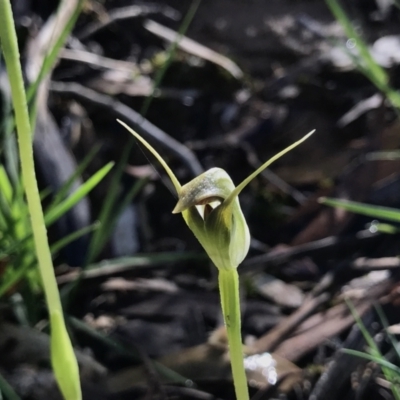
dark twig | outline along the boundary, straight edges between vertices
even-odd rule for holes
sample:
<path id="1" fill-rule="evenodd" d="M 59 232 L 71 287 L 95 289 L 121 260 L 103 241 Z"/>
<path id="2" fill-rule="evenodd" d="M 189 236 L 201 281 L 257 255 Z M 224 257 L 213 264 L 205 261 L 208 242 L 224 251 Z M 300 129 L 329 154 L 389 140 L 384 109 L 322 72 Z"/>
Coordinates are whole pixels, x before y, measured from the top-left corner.
<path id="1" fill-rule="evenodd" d="M 197 389 L 175 386 L 165 386 L 165 390 L 168 395 L 172 397 L 181 398 L 190 398 L 194 400 L 196 399 L 199 400 L 215 400 L 219 399 L 212 394 Z"/>
<path id="2" fill-rule="evenodd" d="M 328 256 L 332 254 L 339 254 L 343 255 L 343 251 L 358 247 L 362 244 L 369 243 L 376 240 L 383 235 L 379 233 L 373 233 L 368 230 L 361 231 L 354 235 L 350 235 L 341 237 L 337 236 L 333 236 L 289 248 L 278 253 L 266 254 L 261 255 L 250 258 L 242 264 L 240 270 L 243 272 L 253 271 L 263 269 L 280 265 L 295 258 L 309 256 Z"/>
<path id="3" fill-rule="evenodd" d="M 109 12 L 104 20 L 96 22 L 86 25 L 84 29 L 76 35 L 79 40 L 84 40 L 110 25 L 123 20 L 147 16 L 151 14 L 159 13 L 173 20 L 177 20 L 180 16 L 179 12 L 168 6 L 162 6 L 155 4 L 150 4 L 148 5 L 136 5 L 118 8 Z"/>
<path id="4" fill-rule="evenodd" d="M 122 119 L 130 125 L 140 134 L 149 139 L 166 148 L 183 162 L 193 175 L 196 176 L 202 173 L 203 169 L 194 153 L 189 149 L 144 118 L 138 113 L 119 101 L 107 95 L 102 94 L 87 88 L 77 83 L 70 83 L 52 82 L 50 89 L 53 93 L 57 93 L 68 96 L 91 103 L 99 107 L 104 108 L 110 111 L 117 117 Z"/>
<path id="5" fill-rule="evenodd" d="M 328 338 L 333 337 L 351 326 L 354 322 L 354 318 L 348 309 L 347 305 L 342 303 L 335 306 L 326 311 L 321 312 L 312 316 L 301 324 L 297 329 L 297 334 L 289 338 L 276 348 L 276 353 L 294 363 L 308 352 L 316 348 Z M 389 291 L 393 283 L 389 278 L 376 285 L 368 291 L 368 296 L 361 299 L 354 299 L 354 305 L 358 314 L 362 315 L 371 308 L 372 304 Z"/>
<path id="6" fill-rule="evenodd" d="M 302 322 L 308 317 L 315 312 L 315 310 L 329 299 L 329 294 L 325 293 L 315 297 L 311 297 L 306 300 L 301 307 L 275 327 L 264 336 L 260 338 L 253 344 L 252 349 L 255 353 L 262 353 L 266 351 L 272 351 Z"/>
<path id="7" fill-rule="evenodd" d="M 60 58 L 66 60 L 74 61 L 88 65 L 98 69 L 110 69 L 118 71 L 122 71 L 128 73 L 132 75 L 141 73 L 136 63 L 126 61 L 113 59 L 83 50 L 71 49 L 63 49 L 60 53 Z"/>

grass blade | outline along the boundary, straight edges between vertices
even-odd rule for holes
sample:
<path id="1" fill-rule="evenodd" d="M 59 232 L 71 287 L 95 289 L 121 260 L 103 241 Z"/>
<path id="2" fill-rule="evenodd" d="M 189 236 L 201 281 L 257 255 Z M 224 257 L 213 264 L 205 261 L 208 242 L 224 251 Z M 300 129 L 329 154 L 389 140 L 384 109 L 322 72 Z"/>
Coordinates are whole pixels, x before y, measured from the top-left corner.
<path id="1" fill-rule="evenodd" d="M 49 73 L 54 66 L 60 51 L 71 32 L 80 14 L 85 1 L 86 0 L 79 0 L 75 9 L 70 18 L 63 31 L 59 36 L 51 49 L 47 54 L 44 60 L 39 73 L 36 79 L 30 86 L 27 91 L 27 101 L 30 102 L 33 98 L 36 93 L 39 86 L 44 77 Z M 63 4 L 60 2 L 60 6 Z"/>
<path id="2" fill-rule="evenodd" d="M 179 29 L 178 33 L 179 35 L 176 41 L 172 43 L 169 47 L 167 51 L 167 56 L 164 64 L 161 69 L 157 72 L 152 90 L 151 96 L 146 97 L 140 112 L 143 117 L 146 115 L 151 103 L 154 98 L 154 94 L 156 90 L 160 85 L 172 61 L 177 48 L 178 44 L 182 37 L 186 32 L 195 15 L 200 4 L 201 0 L 195 0 L 191 5 Z"/>
<path id="3" fill-rule="evenodd" d="M 384 327 L 386 335 L 387 335 L 391 343 L 391 344 L 395 351 L 397 355 L 399 362 L 400 360 L 400 353 L 399 344 L 395 337 L 392 333 L 390 333 L 388 320 L 387 319 L 384 313 L 380 304 L 375 304 L 375 309 L 378 315 L 382 325 Z"/>
<path id="4" fill-rule="evenodd" d="M 45 218 L 45 222 L 48 227 L 63 215 L 71 208 L 76 204 L 85 196 L 104 178 L 106 174 L 110 171 L 114 164 L 113 162 L 110 162 L 107 164 L 98 171 L 65 200 L 63 201 L 46 213 Z"/>
<path id="5" fill-rule="evenodd" d="M 366 45 L 361 37 L 356 31 L 353 26 L 353 25 L 342 8 L 339 4 L 337 0 L 325 0 L 332 13 L 342 26 L 348 38 L 354 39 L 356 42 L 356 46 L 362 59 L 363 59 L 365 63 L 364 67 L 369 71 L 370 71 L 377 83 L 381 85 L 386 85 L 388 82 L 388 77 L 384 69 L 377 64 L 371 55 Z"/>
<path id="6" fill-rule="evenodd" d="M 0 373 L 0 400 L 1 398 L 1 393 L 2 393 L 6 396 L 7 400 L 21 400 L 21 399 L 16 393 L 14 390 L 8 383 Z"/>
<path id="7" fill-rule="evenodd" d="M 359 57 L 346 49 L 345 50 L 348 55 L 353 61 L 364 75 L 381 91 L 382 91 L 395 107 L 400 108 L 400 94 L 389 86 L 389 78 L 386 72 L 374 59 L 370 53 L 366 44 L 354 28 L 353 25 L 340 5 L 337 0 L 325 0 L 332 13 L 342 26 L 348 38 L 356 41 L 356 47 L 359 53 Z"/>
<path id="8" fill-rule="evenodd" d="M 46 211 L 48 212 L 54 207 L 59 204 L 63 200 L 64 200 L 67 195 L 71 189 L 73 184 L 78 177 L 81 176 L 89 164 L 94 158 L 100 149 L 100 145 L 96 145 L 85 157 L 83 161 L 79 165 L 74 172 L 56 193 L 53 200 L 49 206 Z"/>
<path id="9" fill-rule="evenodd" d="M 100 223 L 96 222 L 88 226 L 82 228 L 70 234 L 59 240 L 50 247 L 53 256 L 59 251 L 70 243 L 83 236 L 93 231 L 99 227 L 99 224 Z"/>
<path id="10" fill-rule="evenodd" d="M 371 360 L 377 362 L 381 367 L 386 379 L 391 383 L 391 389 L 394 396 L 396 400 L 400 400 L 400 390 L 394 383 L 396 379 L 400 374 L 400 368 L 388 362 L 382 354 L 368 331 L 365 326 L 352 303 L 348 300 L 346 300 L 346 304 L 347 304 L 363 336 L 369 347 L 370 355 L 365 353 L 360 352 L 365 359 L 369 356 L 375 359 Z M 350 350 L 350 351 L 354 352 L 354 350 Z M 349 351 L 349 349 L 345 350 Z"/>
<path id="11" fill-rule="evenodd" d="M 355 350 L 349 349 L 341 349 L 342 352 L 347 354 L 356 356 L 376 363 L 385 368 L 387 368 L 391 370 L 400 376 L 400 368 L 390 362 L 386 360 L 382 357 L 378 357 L 370 354 Z"/>
<path id="12" fill-rule="evenodd" d="M 85 264 L 87 265 L 94 261 L 95 257 L 100 253 L 102 246 L 101 248 L 102 239 L 105 235 L 103 231 L 108 228 L 108 221 L 110 221 L 119 193 L 119 188 L 121 180 L 123 174 L 134 142 L 132 137 L 130 138 L 118 162 L 114 172 L 110 187 L 101 209 L 98 219 L 101 225 L 100 228 L 95 231 L 91 239 L 88 250 Z"/>
<path id="13" fill-rule="evenodd" d="M 343 209 L 347 211 L 375 218 L 379 218 L 387 220 L 394 222 L 400 222 L 400 210 L 393 208 L 371 205 L 366 204 L 352 201 L 348 200 L 344 200 L 329 198 L 320 198 L 319 202 L 326 205 Z"/>
<path id="14" fill-rule="evenodd" d="M 88 259 L 89 262 L 92 262 L 99 254 L 114 230 L 118 218 L 124 209 L 131 203 L 134 198 L 147 182 L 146 178 L 137 181 L 132 187 L 129 192 L 125 195 L 120 204 L 117 207 L 113 201 L 114 206 L 109 208 L 109 212 L 100 216 L 99 221 L 101 221 L 100 227 L 98 231 L 98 234 L 93 237 L 91 244 L 92 245 L 90 257 Z"/>

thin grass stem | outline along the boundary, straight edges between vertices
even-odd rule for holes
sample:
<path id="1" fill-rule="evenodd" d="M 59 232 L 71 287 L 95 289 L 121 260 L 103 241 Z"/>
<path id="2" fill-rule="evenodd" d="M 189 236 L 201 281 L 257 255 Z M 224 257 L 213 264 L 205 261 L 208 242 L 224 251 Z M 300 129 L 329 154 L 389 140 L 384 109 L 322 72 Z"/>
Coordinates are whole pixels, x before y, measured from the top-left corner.
<path id="1" fill-rule="evenodd" d="M 51 256 L 37 182 L 35 172 L 32 143 L 32 135 L 25 91 L 24 87 L 17 39 L 10 0 L 0 0 L 0 39 L 11 88 L 12 99 L 15 115 L 18 138 L 23 183 L 25 190 L 41 277 L 50 316 L 51 332 L 51 346 L 52 364 L 57 381 L 65 398 L 69 400 L 81 400 L 81 393 L 78 364 L 66 328 Z"/>

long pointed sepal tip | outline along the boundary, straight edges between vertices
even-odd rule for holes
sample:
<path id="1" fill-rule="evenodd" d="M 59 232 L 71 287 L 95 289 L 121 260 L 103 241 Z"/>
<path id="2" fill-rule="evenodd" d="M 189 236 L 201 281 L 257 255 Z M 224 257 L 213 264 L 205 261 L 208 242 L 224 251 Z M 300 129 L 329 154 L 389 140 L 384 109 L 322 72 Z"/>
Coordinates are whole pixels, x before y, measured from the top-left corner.
<path id="1" fill-rule="evenodd" d="M 138 140 L 150 151 L 162 166 L 168 175 L 173 184 L 178 195 L 180 195 L 181 185 L 175 175 L 161 156 L 145 139 L 131 128 L 124 122 L 118 119 L 117 118 L 117 122 L 123 126 L 126 129 Z"/>
<path id="2" fill-rule="evenodd" d="M 309 138 L 316 130 L 314 129 L 303 137 L 294 143 L 272 157 L 239 184 L 226 200 L 224 204 L 228 204 L 233 201 L 235 197 L 237 197 L 244 188 L 259 174 L 268 167 L 274 162 L 290 151 L 295 148 Z"/>

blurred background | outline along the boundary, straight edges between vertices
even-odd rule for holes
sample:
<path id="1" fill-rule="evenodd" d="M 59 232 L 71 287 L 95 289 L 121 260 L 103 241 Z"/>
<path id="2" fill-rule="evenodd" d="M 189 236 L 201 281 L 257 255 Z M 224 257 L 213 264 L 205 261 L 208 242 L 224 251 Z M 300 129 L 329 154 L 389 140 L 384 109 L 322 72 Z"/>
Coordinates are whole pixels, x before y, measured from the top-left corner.
<path id="1" fill-rule="evenodd" d="M 252 399 L 373 400 L 400 399 L 399 317 L 400 127 L 399 119 L 400 7 L 398 0 L 326 0 L 195 0 L 191 1 L 77 0 L 16 0 L 12 1 L 34 132 L 34 155 L 55 269 L 70 332 L 76 349 L 85 399 L 234 399 L 226 337 L 219 302 L 217 271 L 179 215 L 171 213 L 178 199 L 164 169 L 116 120 L 123 120 L 157 149 L 183 184 L 211 167 L 225 168 L 236 185 L 276 153 L 315 129 L 315 135 L 260 174 L 241 194 L 240 200 L 252 237 L 249 255 L 240 267 L 245 365 Z M 48 325 L 21 180 L 9 85 L 4 62 L 0 57 L 0 399 L 61 399 L 50 368 Z"/>

